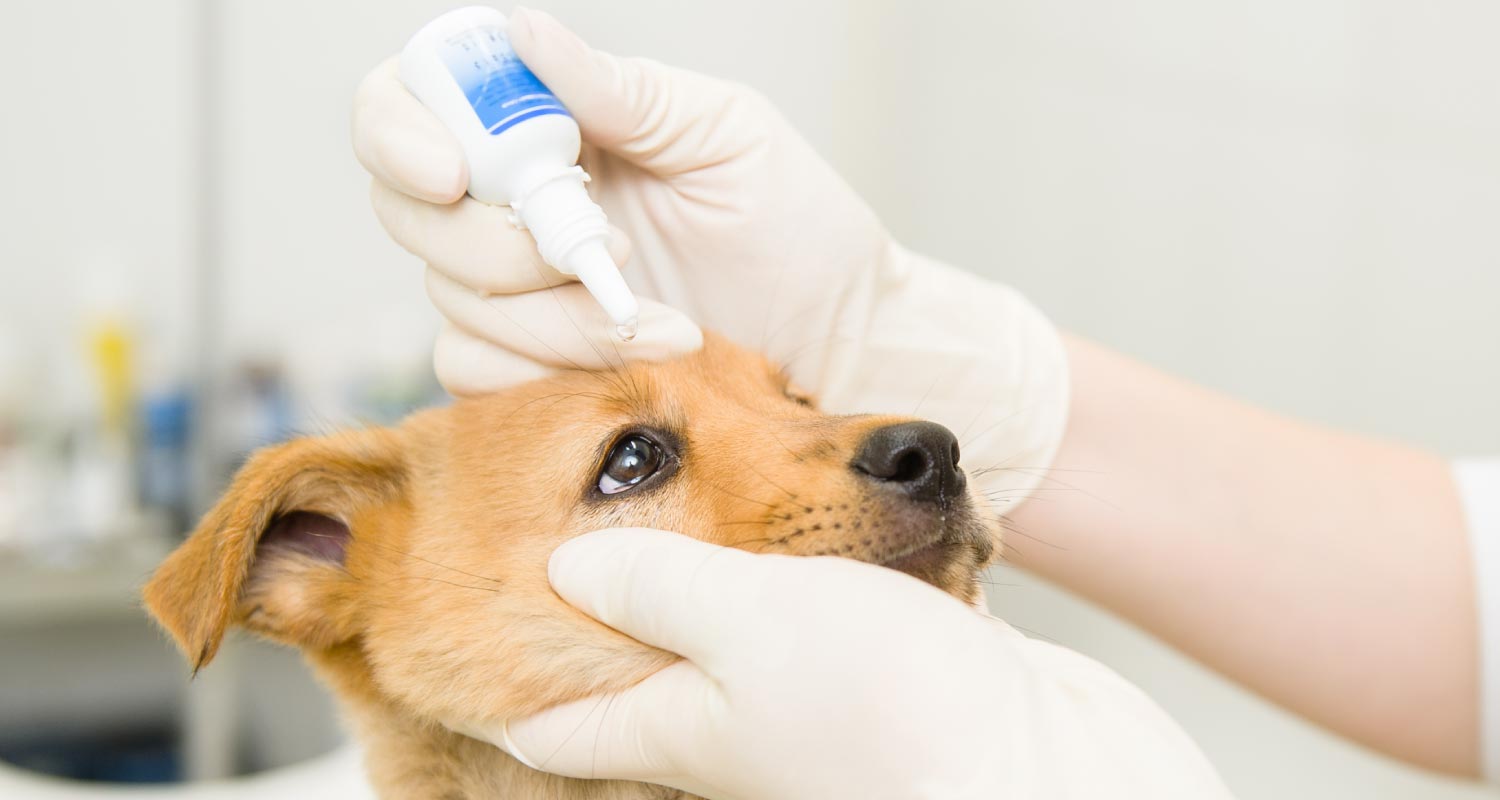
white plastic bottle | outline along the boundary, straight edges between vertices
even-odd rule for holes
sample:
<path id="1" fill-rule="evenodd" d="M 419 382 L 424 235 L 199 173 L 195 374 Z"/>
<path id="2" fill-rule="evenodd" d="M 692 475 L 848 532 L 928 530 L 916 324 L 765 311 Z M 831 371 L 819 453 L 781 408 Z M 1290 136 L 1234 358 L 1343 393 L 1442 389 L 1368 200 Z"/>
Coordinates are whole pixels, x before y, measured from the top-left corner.
<path id="1" fill-rule="evenodd" d="M 456 135 L 466 154 L 470 175 L 469 194 L 481 202 L 512 207 L 514 224 L 530 229 L 544 261 L 561 272 L 577 276 L 615 324 L 622 339 L 634 337 L 639 307 L 606 249 L 609 233 L 604 212 L 590 199 L 583 185 L 589 177 L 576 165 L 581 143 L 578 125 L 560 102 L 518 58 L 508 42 L 508 20 L 499 11 L 486 7 L 466 7 L 442 15 L 415 33 L 399 58 L 399 75 L 404 85 Z"/>

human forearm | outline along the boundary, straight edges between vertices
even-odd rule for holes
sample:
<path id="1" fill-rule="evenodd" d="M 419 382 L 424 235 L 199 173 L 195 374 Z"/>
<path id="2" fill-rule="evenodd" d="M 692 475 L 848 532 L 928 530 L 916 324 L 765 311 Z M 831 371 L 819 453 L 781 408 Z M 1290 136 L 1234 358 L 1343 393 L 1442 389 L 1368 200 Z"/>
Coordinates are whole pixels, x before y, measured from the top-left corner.
<path id="1" fill-rule="evenodd" d="M 1446 463 L 1426 453 L 1296 423 L 1188 384 L 1081 340 L 1068 340 L 1075 386 L 1069 428 L 1043 497 L 1020 508 L 1012 519 L 1023 531 L 1056 547 L 1024 547 L 1018 563 L 1121 614 L 1208 665 L 1286 707 L 1357 741 L 1423 766 L 1471 776 L 1477 770 L 1478 661 L 1473 578 L 1463 517 Z"/>

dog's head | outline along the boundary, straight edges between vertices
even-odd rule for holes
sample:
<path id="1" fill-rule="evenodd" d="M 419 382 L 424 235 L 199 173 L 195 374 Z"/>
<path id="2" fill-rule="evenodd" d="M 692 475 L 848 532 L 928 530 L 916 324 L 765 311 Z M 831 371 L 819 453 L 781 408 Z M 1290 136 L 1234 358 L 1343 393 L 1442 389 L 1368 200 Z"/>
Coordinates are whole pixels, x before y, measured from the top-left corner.
<path id="1" fill-rule="evenodd" d="M 146 603 L 198 669 L 213 658 L 226 628 L 234 624 L 316 654 L 334 654 L 379 700 L 432 719 L 504 719 L 598 692 L 625 688 L 674 658 L 613 631 L 564 604 L 549 588 L 545 571 L 550 552 L 566 539 L 603 526 L 653 526 L 756 552 L 856 558 L 905 571 L 966 600 L 975 596 L 978 573 L 990 560 L 997 532 L 969 498 L 955 437 L 942 426 L 903 418 L 823 415 L 763 359 L 711 336 L 702 352 L 672 363 L 634 365 L 609 373 L 565 372 L 504 392 L 413 415 L 399 426 L 294 441 L 256 453 L 194 534 L 162 565 L 145 589 Z"/>

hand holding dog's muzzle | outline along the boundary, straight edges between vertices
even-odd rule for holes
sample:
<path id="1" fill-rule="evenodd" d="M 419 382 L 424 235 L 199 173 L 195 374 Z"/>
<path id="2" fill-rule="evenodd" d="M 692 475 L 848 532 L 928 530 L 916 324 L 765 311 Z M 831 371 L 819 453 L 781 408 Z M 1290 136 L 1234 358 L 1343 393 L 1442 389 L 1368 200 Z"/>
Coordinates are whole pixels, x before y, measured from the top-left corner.
<path id="1" fill-rule="evenodd" d="M 1006 625 L 907 575 L 851 560 L 750 554 L 655 530 L 619 529 L 586 534 L 559 547 L 550 561 L 550 581 L 561 596 L 580 610 L 641 641 L 683 655 L 683 661 L 618 694 L 580 701 L 507 723 L 450 721 L 451 728 L 498 745 L 535 769 L 581 778 L 615 778 L 659 783 L 713 799 L 944 798 L 1092 797 L 1212 800 L 1229 794 L 1196 747 L 1148 697 L 1103 666 L 1071 651 L 1025 638 Z"/>

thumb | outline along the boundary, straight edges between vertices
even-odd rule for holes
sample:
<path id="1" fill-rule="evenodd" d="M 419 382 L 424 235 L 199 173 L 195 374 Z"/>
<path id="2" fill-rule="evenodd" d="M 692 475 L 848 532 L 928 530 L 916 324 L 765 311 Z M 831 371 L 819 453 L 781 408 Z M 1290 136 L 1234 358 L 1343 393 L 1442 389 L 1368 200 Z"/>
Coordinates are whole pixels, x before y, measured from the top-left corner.
<path id="1" fill-rule="evenodd" d="M 585 140 L 659 175 L 679 174 L 724 161 L 740 153 L 756 140 L 743 134 L 755 129 L 754 119 L 743 114 L 750 91 L 736 84 L 640 58 L 621 58 L 596 50 L 546 12 L 519 7 L 511 13 L 509 33 L 512 47 L 531 71 L 558 97 L 577 121 Z"/>
<path id="2" fill-rule="evenodd" d="M 554 590 L 570 604 L 597 620 L 642 642 L 684 656 L 713 677 L 722 675 L 723 666 L 743 659 L 742 647 L 766 645 L 749 634 L 763 615 L 771 564 L 791 557 L 757 555 L 708 543 L 679 534 L 644 528 L 621 528 L 596 531 L 569 540 L 555 550 L 549 562 L 549 577 Z"/>
<path id="3" fill-rule="evenodd" d="M 683 766 L 695 764 L 695 734 L 718 692 L 716 685 L 691 663 L 681 662 L 666 668 L 629 689 L 557 706 L 529 717 L 494 725 L 460 724 L 451 726 L 460 733 L 495 744 L 530 768 L 574 778 L 646 781 L 670 786 L 701 796 L 716 794 L 700 781 L 687 775 Z"/>
<path id="4" fill-rule="evenodd" d="M 616 339 L 615 326 L 582 284 L 571 283 L 547 289 L 508 295 L 487 295 L 470 289 L 435 269 L 428 269 L 425 282 L 430 300 L 449 323 L 470 337 L 485 341 L 542 365 L 583 370 L 618 370 L 627 362 L 642 361 L 661 362 L 688 355 L 702 348 L 702 331 L 683 313 L 662 304 L 641 298 L 638 335 L 628 342 Z M 509 386 L 537 376 L 535 371 L 519 370 L 511 381 L 498 368 L 486 378 Z M 478 366 L 491 359 L 466 359 L 479 353 L 467 353 L 463 364 Z M 439 350 L 440 376 L 445 365 Z"/>

